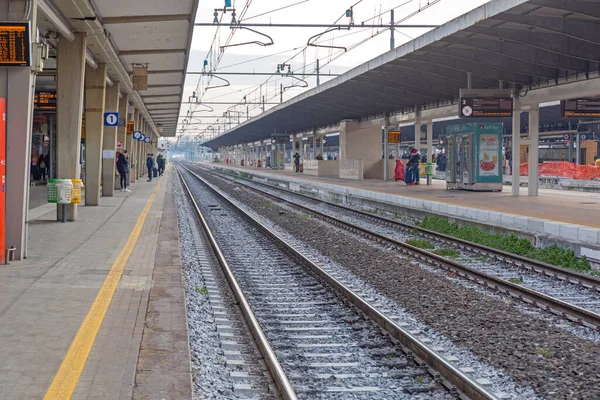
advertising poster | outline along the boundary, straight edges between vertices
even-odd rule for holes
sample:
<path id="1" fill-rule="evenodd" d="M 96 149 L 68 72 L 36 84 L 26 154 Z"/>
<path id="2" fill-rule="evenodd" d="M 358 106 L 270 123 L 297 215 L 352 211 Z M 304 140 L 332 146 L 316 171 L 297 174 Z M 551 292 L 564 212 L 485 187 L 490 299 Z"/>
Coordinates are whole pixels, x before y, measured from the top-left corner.
<path id="1" fill-rule="evenodd" d="M 494 134 L 480 134 L 479 153 L 479 176 L 483 176 L 496 177 L 500 175 L 500 163 L 497 156 L 500 154 L 500 135 Z"/>

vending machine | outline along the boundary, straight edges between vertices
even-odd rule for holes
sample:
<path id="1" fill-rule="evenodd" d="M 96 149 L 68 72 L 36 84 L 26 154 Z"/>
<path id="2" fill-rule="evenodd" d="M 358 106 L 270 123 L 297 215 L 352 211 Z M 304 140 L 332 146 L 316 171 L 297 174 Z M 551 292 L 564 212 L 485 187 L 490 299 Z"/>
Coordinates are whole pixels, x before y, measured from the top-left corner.
<path id="1" fill-rule="evenodd" d="M 447 189 L 457 189 L 477 191 L 502 191 L 503 184 L 502 179 L 502 145 L 503 123 L 469 123 L 452 125 L 447 128 L 447 146 L 446 153 L 448 158 L 447 183 Z"/>

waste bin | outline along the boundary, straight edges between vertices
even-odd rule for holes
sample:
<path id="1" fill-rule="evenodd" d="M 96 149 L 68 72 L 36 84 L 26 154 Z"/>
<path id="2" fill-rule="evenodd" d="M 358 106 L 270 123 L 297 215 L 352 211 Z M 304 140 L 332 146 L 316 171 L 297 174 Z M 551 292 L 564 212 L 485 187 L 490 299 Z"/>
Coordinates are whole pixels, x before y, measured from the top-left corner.
<path id="1" fill-rule="evenodd" d="M 57 195 L 57 204 L 71 204 L 72 200 L 72 194 L 73 184 L 70 179 L 58 179 L 56 183 Z"/>
<path id="2" fill-rule="evenodd" d="M 57 179 L 51 178 L 53 179 L 48 179 L 47 184 L 47 201 L 50 203 L 57 203 L 57 196 L 58 198 L 56 183 L 57 185 Z"/>
<path id="3" fill-rule="evenodd" d="M 431 185 L 432 183 L 432 177 L 434 174 L 434 164 L 430 162 L 427 162 L 425 168 L 426 175 L 427 179 L 427 185 Z"/>
<path id="4" fill-rule="evenodd" d="M 83 183 L 81 179 L 71 179 L 72 185 L 72 194 L 71 203 L 73 204 L 77 204 L 81 203 Z"/>

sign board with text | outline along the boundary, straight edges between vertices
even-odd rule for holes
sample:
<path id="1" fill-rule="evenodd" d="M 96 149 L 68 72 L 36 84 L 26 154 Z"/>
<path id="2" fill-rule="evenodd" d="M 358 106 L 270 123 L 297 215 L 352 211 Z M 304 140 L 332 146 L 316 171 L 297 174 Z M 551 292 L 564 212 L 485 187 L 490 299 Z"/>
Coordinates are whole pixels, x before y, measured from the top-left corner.
<path id="1" fill-rule="evenodd" d="M 2 21 L 0 24 L 0 66 L 9 67 L 27 67 L 31 66 L 31 26 L 29 21 Z"/>
<path id="2" fill-rule="evenodd" d="M 36 91 L 34 98 L 34 109 L 39 110 L 56 110 L 57 100 L 57 96 L 56 91 Z"/>
<path id="3" fill-rule="evenodd" d="M 595 118 L 600 117 L 600 99 L 592 98 L 581 98 L 579 99 L 573 99 L 565 100 L 561 101 L 561 111 L 563 117 L 588 118 Z"/>
<path id="4" fill-rule="evenodd" d="M 512 90 L 502 89 L 461 89 L 459 103 L 459 118 L 489 118 L 512 117 L 513 111 L 513 107 Z"/>
<path id="5" fill-rule="evenodd" d="M 393 143 L 398 144 L 396 143 L 401 143 L 401 136 L 402 132 L 400 131 L 389 131 L 388 134 L 388 143 L 393 144 Z"/>

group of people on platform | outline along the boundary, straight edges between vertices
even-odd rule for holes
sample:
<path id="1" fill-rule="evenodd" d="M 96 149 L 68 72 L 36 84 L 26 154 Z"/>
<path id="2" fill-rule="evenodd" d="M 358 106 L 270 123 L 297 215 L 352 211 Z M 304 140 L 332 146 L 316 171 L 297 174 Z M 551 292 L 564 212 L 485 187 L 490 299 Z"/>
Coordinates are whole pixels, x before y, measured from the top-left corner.
<path id="1" fill-rule="evenodd" d="M 166 161 L 165 157 L 161 154 L 158 155 L 155 160 L 154 154 L 148 153 L 146 161 L 146 165 L 148 169 L 148 182 L 151 182 L 153 177 L 155 178 L 163 175 L 165 167 Z"/>
<path id="2" fill-rule="evenodd" d="M 120 182 L 121 192 L 132 192 L 128 187 L 128 175 L 130 172 L 129 155 L 126 149 L 118 154 L 116 164 L 118 173 L 120 177 Z M 161 153 L 155 159 L 153 154 L 147 153 L 146 165 L 148 169 L 148 182 L 151 182 L 153 177 L 162 176 L 165 170 L 166 163 L 166 159 Z"/>

